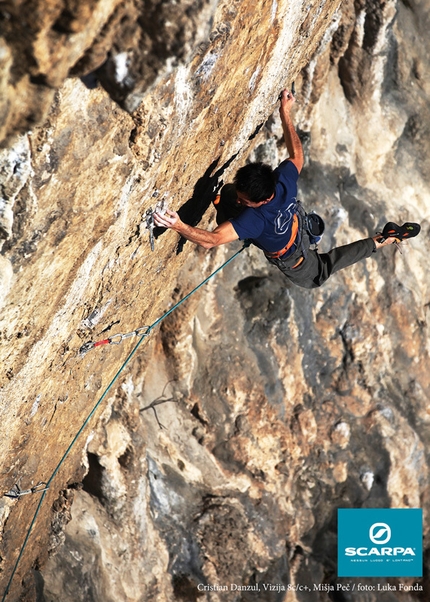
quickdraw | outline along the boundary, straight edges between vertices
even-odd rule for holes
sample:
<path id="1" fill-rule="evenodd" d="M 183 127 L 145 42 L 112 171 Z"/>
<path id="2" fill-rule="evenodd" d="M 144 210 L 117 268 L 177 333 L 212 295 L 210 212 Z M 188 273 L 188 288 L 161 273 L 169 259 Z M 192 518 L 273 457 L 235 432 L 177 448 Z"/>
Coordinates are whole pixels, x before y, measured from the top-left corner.
<path id="1" fill-rule="evenodd" d="M 154 230 L 155 226 L 154 217 L 154 213 L 158 213 L 162 215 L 167 211 L 168 205 L 167 201 L 164 198 L 156 203 L 154 209 L 151 207 L 148 208 L 145 214 L 144 219 L 146 223 L 146 227 L 149 231 L 149 239 L 151 251 L 154 251 L 155 247 L 155 243 Z"/>
<path id="2" fill-rule="evenodd" d="M 117 333 L 105 339 L 95 342 L 90 341 L 84 344 L 80 347 L 79 352 L 82 355 L 86 353 L 92 349 L 104 345 L 118 345 L 124 340 L 133 337 L 133 336 L 144 337 L 149 335 L 152 327 L 150 326 L 143 326 L 128 333 Z"/>
<path id="3" fill-rule="evenodd" d="M 46 482 L 41 481 L 33 487 L 29 489 L 25 490 L 21 490 L 17 482 L 8 492 L 3 495 L 8 498 L 17 499 L 25 495 L 37 493 L 41 493 L 48 490 L 48 487 Z"/>

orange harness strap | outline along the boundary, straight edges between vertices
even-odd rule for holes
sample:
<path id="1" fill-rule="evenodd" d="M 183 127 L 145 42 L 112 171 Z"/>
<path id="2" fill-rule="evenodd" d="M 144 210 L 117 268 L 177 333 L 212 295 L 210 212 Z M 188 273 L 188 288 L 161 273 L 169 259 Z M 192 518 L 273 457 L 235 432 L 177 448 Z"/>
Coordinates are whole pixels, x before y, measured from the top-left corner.
<path id="1" fill-rule="evenodd" d="M 297 263 L 290 267 L 292 268 L 290 269 L 294 269 L 298 267 L 304 260 L 304 256 L 301 256 L 297 262 Z"/>
<path id="2" fill-rule="evenodd" d="M 265 253 L 267 257 L 272 258 L 278 258 L 284 254 L 285 252 L 289 250 L 294 243 L 297 236 L 298 231 L 299 221 L 296 213 L 293 217 L 292 231 L 290 239 L 287 244 L 284 248 L 276 252 L 271 253 L 267 252 Z"/>

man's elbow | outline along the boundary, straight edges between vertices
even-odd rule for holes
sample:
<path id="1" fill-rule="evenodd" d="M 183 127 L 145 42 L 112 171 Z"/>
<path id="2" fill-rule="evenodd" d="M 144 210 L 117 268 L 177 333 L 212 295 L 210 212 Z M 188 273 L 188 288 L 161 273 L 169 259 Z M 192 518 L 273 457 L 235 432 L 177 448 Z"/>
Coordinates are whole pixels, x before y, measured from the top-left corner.
<path id="1" fill-rule="evenodd" d="M 293 162 L 297 169 L 299 173 L 299 175 L 302 170 L 304 165 L 304 158 L 303 154 L 300 153 L 299 155 L 289 159 Z"/>

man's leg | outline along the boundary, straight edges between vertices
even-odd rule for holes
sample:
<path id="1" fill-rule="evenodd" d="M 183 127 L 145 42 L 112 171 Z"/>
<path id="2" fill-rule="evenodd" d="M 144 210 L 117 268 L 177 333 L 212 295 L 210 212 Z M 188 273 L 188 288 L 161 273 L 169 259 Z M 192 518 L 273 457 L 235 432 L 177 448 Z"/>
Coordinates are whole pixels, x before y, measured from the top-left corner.
<path id="1" fill-rule="evenodd" d="M 388 237 L 381 242 L 381 236 L 379 234 L 371 238 L 360 240 L 350 244 L 335 248 L 325 254 L 320 255 L 323 264 L 323 268 L 321 275 L 320 285 L 327 280 L 330 276 L 338 271 L 369 257 L 380 248 L 395 243 L 396 239 L 393 237 Z"/>
<path id="2" fill-rule="evenodd" d="M 324 263 L 324 281 L 328 279 L 331 275 L 344 268 L 354 264 L 366 258 L 371 256 L 373 252 L 376 252 L 376 248 L 375 241 L 371 238 L 361 240 L 339 247 L 334 248 L 326 254 L 322 254 L 321 257 Z"/>
<path id="3" fill-rule="evenodd" d="M 269 261 L 275 265 L 296 285 L 305 288 L 316 288 L 322 285 L 332 274 L 361 260 L 371 256 L 377 247 L 386 245 L 380 245 L 373 238 L 369 238 L 346 245 L 332 249 L 330 252 L 321 254 L 312 250 L 308 250 L 306 259 L 301 264 L 296 267 L 291 267 L 291 261 L 282 261 L 282 258 Z"/>

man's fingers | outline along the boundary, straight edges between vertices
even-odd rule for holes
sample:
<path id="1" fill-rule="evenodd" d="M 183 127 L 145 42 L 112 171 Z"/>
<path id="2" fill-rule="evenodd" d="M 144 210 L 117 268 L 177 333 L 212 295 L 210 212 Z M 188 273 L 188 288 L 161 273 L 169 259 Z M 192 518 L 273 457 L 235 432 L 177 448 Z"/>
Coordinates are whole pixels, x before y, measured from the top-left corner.
<path id="1" fill-rule="evenodd" d="M 159 227 L 167 227 L 171 224 L 170 223 L 164 216 L 157 215 L 159 214 L 154 214 L 154 223 Z"/>
<path id="2" fill-rule="evenodd" d="M 293 90 L 289 91 L 288 89 L 283 89 L 279 95 L 279 100 L 288 100 L 295 99 L 295 91 Z"/>
<path id="3" fill-rule="evenodd" d="M 156 212 L 154 214 L 154 220 L 155 224 L 159 227 L 163 227 L 167 228 L 171 227 L 176 223 L 178 216 L 176 212 L 168 210 L 164 214 L 160 214 Z"/>

